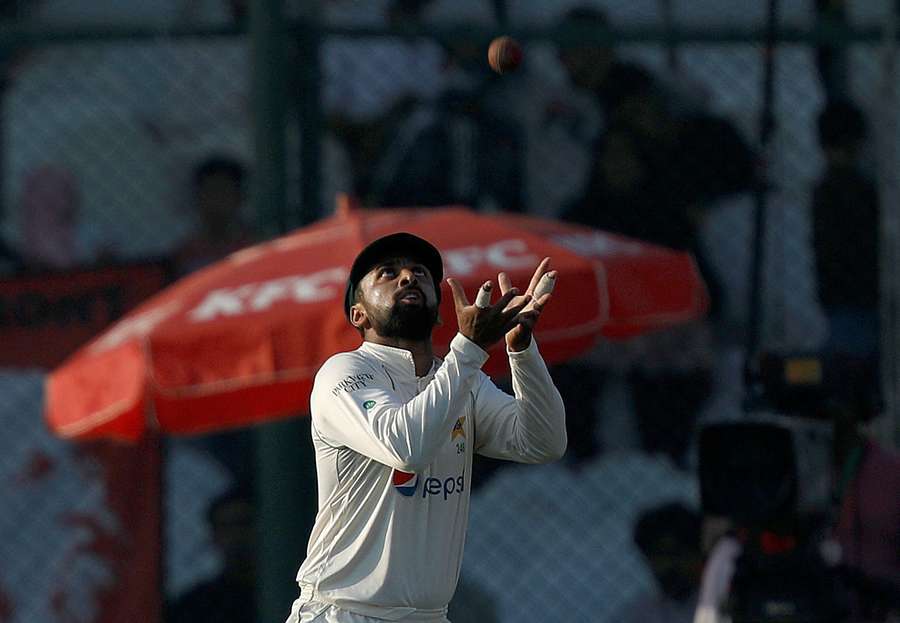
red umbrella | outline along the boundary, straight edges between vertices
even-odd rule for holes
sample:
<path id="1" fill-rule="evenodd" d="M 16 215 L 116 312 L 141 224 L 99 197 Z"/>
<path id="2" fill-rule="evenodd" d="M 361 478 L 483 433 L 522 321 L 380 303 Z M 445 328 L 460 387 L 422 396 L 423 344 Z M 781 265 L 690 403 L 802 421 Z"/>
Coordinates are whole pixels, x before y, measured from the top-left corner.
<path id="1" fill-rule="evenodd" d="M 459 206 L 439 209 L 347 210 L 273 241 L 250 247 L 181 280 L 143 304 L 77 352 L 47 377 L 45 414 L 52 431 L 69 438 L 111 437 L 134 441 L 149 427 L 172 433 L 199 433 L 306 413 L 312 381 L 319 366 L 333 353 L 358 347 L 360 337 L 343 316 L 342 299 L 348 267 L 360 249 L 375 238 L 394 231 L 408 231 L 432 241 L 443 253 L 446 275 L 460 279 L 472 299 L 478 286 L 505 270 L 516 285 L 526 285 L 539 259 L 550 256 L 559 275 L 553 301 L 545 311 L 535 336 L 548 363 L 562 362 L 590 350 L 600 335 L 620 338 L 699 318 L 707 308 L 706 288 L 690 255 L 585 228 L 542 219 L 504 214 L 483 215 Z M 445 285 L 441 315 L 445 322 L 435 333 L 436 351 L 442 355 L 457 329 L 450 291 Z M 489 374 L 503 374 L 507 357 L 494 355 L 484 367 Z"/>

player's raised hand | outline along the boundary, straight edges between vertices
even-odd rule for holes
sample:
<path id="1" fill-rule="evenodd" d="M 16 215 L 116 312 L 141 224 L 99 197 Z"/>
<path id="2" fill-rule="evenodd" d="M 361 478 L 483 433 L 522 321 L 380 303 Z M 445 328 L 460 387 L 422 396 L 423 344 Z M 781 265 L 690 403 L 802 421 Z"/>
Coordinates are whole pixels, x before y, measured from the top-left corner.
<path id="1" fill-rule="evenodd" d="M 531 342 L 533 330 L 544 308 L 549 301 L 557 276 L 557 271 L 550 269 L 551 260 L 549 257 L 543 259 L 536 269 L 533 275 L 528 287 L 523 295 L 514 297 L 510 302 L 510 306 L 518 306 L 525 298 L 529 299 L 518 314 L 516 323 L 506 334 L 506 343 L 509 350 L 515 352 L 521 351 L 527 348 Z M 501 272 L 498 276 L 498 282 L 503 295 L 515 290 L 507 274 Z"/>
<path id="2" fill-rule="evenodd" d="M 480 295 L 475 304 L 470 304 L 462 286 L 456 279 L 448 278 L 447 282 L 451 289 L 455 305 L 459 331 L 486 351 L 519 323 L 519 314 L 531 300 L 531 295 L 518 296 L 518 291 L 515 287 L 506 290 L 494 305 L 490 305 L 490 297 L 493 287 L 491 282 L 486 282 L 481 288 Z"/>

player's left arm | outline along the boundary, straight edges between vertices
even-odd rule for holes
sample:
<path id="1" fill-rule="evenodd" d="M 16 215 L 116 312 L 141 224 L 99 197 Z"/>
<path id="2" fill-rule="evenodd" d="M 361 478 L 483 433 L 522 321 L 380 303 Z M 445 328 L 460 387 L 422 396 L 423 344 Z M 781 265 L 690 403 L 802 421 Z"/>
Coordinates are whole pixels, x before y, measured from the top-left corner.
<path id="1" fill-rule="evenodd" d="M 548 257 L 538 267 L 524 295 L 532 295 L 532 301 L 520 314 L 520 321 L 506 336 L 507 351 L 509 356 L 514 397 L 500 390 L 485 374 L 477 387 L 475 410 L 475 452 L 486 456 L 528 463 L 547 463 L 561 458 L 566 448 L 565 410 L 562 399 L 539 352 L 533 337 L 533 329 L 551 295 L 541 292 L 540 281 L 555 280 L 557 273 L 549 270 L 550 262 Z M 498 280 L 502 294 L 512 287 L 507 276 L 501 272 Z"/>

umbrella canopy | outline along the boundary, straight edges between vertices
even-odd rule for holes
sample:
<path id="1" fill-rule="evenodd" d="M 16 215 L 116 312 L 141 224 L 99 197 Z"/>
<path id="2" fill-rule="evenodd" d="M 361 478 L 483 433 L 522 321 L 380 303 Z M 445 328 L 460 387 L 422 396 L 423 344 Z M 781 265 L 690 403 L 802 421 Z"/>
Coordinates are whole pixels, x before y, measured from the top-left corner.
<path id="1" fill-rule="evenodd" d="M 81 349 L 47 377 L 45 415 L 52 430 L 62 437 L 138 439 L 148 427 L 176 434 L 208 432 L 306 413 L 313 379 L 320 365 L 333 353 L 358 347 L 360 336 L 344 317 L 342 301 L 346 277 L 353 259 L 368 242 L 394 231 L 409 231 L 430 241 L 442 251 L 446 275 L 459 279 L 473 300 L 478 285 L 507 271 L 514 285 L 525 286 L 540 259 L 549 255 L 559 276 L 552 303 L 545 310 L 535 336 L 548 363 L 562 362 L 590 350 L 599 336 L 624 337 L 699 318 L 707 307 L 706 289 L 690 255 L 588 229 L 543 219 L 503 214 L 483 215 L 461 207 L 421 209 L 347 210 L 280 238 L 242 250 L 212 266 L 184 278 L 144 303 Z M 444 354 L 457 328 L 450 289 L 445 284 L 441 312 L 443 323 L 434 333 L 436 353 Z M 484 371 L 501 375 L 509 366 L 505 356 L 491 356 Z"/>

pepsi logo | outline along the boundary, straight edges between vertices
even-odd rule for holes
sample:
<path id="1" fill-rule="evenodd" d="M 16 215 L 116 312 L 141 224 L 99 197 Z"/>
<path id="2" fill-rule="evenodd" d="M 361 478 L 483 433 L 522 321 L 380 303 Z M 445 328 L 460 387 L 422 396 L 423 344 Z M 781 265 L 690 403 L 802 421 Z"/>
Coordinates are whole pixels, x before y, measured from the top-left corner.
<path id="1" fill-rule="evenodd" d="M 417 474 L 404 472 L 394 469 L 392 475 L 392 481 L 395 488 L 399 493 L 405 496 L 410 497 L 414 495 L 417 487 L 418 479 Z"/>

